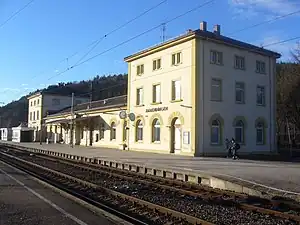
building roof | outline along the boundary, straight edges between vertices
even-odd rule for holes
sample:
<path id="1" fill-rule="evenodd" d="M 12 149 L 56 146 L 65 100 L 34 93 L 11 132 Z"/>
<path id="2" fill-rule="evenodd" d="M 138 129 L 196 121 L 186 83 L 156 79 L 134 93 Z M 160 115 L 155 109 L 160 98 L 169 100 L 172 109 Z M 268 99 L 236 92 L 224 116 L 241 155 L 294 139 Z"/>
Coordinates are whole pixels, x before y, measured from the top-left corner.
<path id="1" fill-rule="evenodd" d="M 276 58 L 280 58 L 281 56 L 279 53 L 265 49 L 262 47 L 257 46 L 244 42 L 224 36 L 210 31 L 197 29 L 198 30 L 188 30 L 185 34 L 175 37 L 175 38 L 165 42 L 140 51 L 124 58 L 125 61 L 128 62 L 132 61 L 145 55 L 151 54 L 151 52 L 162 47 L 174 44 L 176 44 L 176 42 L 180 42 L 182 40 L 189 40 L 195 38 L 203 39 L 228 45 L 243 49 L 260 54 L 273 57 Z"/>
<path id="2" fill-rule="evenodd" d="M 127 95 L 121 95 L 123 96 L 118 96 L 101 100 L 95 101 L 79 104 L 74 106 L 74 112 L 92 111 L 97 110 L 108 109 L 118 107 L 122 107 L 127 105 Z M 52 117 L 59 116 L 65 114 L 69 114 L 71 111 L 71 106 L 53 114 L 48 115 L 46 118 L 48 117 Z"/>
<path id="3" fill-rule="evenodd" d="M 49 96 L 53 95 L 58 96 L 68 97 L 72 97 L 72 95 L 70 94 L 61 94 L 54 91 L 44 90 L 43 91 L 39 91 L 32 94 L 27 97 L 27 99 L 31 99 L 40 95 L 51 95 Z M 76 98 L 80 98 L 77 96 L 75 95 L 74 97 Z M 81 98 L 86 98 L 86 99 L 89 97 L 80 97 Z"/>

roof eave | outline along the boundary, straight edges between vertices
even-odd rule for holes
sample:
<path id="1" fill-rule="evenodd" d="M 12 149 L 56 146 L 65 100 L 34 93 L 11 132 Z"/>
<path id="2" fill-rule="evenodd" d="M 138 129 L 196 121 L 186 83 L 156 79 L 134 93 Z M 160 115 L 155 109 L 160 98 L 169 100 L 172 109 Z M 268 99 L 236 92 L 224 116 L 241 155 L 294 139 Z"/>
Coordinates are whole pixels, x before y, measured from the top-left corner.
<path id="1" fill-rule="evenodd" d="M 157 45 L 140 51 L 124 58 L 124 61 L 128 63 L 140 58 L 154 53 L 161 50 L 165 49 L 183 42 L 188 41 L 196 37 L 196 32 L 194 31 L 192 31 L 184 35 L 179 36 L 173 39 Z"/>

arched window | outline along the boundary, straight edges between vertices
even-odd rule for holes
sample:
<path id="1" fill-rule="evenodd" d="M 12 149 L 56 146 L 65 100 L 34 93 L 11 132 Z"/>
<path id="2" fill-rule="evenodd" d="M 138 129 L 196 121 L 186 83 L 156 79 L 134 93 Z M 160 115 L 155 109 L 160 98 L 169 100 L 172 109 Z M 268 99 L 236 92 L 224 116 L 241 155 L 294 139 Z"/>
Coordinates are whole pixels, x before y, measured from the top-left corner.
<path id="1" fill-rule="evenodd" d="M 113 122 L 111 123 L 110 134 L 110 140 L 115 140 L 116 138 L 116 126 L 115 122 Z"/>
<path id="2" fill-rule="evenodd" d="M 154 119 L 152 125 L 152 142 L 160 142 L 160 130 L 161 132 L 160 128 L 161 129 L 159 120 L 158 119 Z"/>
<path id="3" fill-rule="evenodd" d="M 237 122 L 236 120 L 235 127 L 235 141 L 238 143 L 244 143 L 244 124 L 242 120 L 238 120 Z"/>
<path id="4" fill-rule="evenodd" d="M 136 141 L 142 141 L 143 139 L 143 122 L 140 120 L 138 120 L 136 124 Z"/>
<path id="5" fill-rule="evenodd" d="M 217 119 L 216 119 L 211 122 L 211 144 L 220 144 L 221 128 L 221 124 L 219 120 Z"/>
<path id="6" fill-rule="evenodd" d="M 260 145 L 264 144 L 264 123 L 262 122 L 258 122 L 256 126 L 256 144 Z"/>

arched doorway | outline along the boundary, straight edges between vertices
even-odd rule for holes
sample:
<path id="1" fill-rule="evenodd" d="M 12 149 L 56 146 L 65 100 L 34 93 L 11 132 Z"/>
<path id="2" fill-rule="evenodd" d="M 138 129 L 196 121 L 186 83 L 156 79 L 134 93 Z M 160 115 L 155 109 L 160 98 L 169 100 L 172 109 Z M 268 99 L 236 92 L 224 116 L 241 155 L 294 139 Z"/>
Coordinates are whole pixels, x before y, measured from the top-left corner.
<path id="1" fill-rule="evenodd" d="M 171 140 L 170 147 L 171 153 L 176 153 L 181 151 L 182 142 L 181 139 L 181 127 L 182 127 L 180 119 L 177 117 L 176 117 L 172 120 L 171 125 Z"/>

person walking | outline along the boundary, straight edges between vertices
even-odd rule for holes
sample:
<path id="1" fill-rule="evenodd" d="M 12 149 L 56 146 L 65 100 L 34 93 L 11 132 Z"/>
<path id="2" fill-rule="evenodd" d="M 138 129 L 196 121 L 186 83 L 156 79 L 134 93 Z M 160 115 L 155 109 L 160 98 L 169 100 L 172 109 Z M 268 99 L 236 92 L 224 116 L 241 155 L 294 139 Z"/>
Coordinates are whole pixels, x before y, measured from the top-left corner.
<path id="1" fill-rule="evenodd" d="M 227 158 L 230 158 L 231 156 L 231 144 L 229 140 L 228 139 L 227 137 L 225 140 L 225 141 L 227 153 Z"/>

